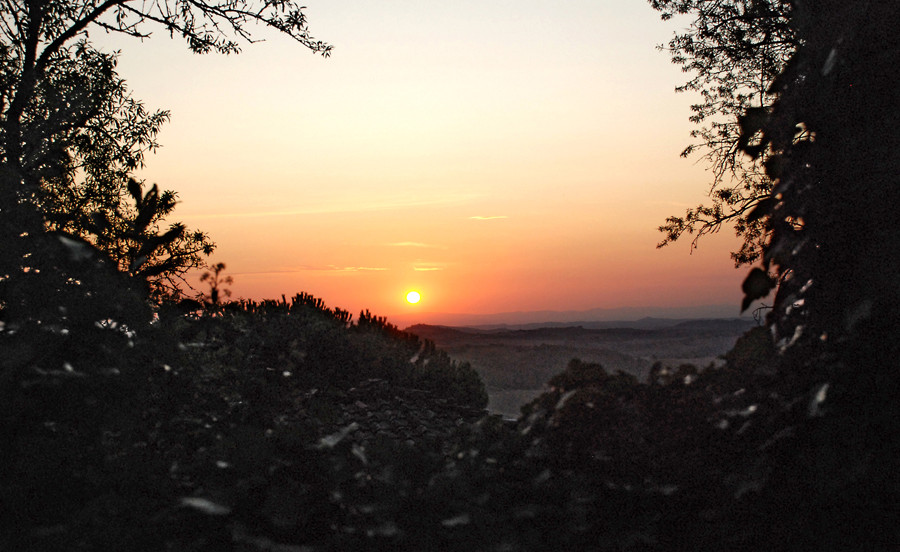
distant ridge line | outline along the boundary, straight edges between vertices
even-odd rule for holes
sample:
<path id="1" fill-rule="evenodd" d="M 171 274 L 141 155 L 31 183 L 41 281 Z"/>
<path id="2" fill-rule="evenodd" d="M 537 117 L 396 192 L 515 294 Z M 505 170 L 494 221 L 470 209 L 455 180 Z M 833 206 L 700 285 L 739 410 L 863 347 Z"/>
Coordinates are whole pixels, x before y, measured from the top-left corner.
<path id="1" fill-rule="evenodd" d="M 705 327 L 716 327 L 729 326 L 749 328 L 757 323 L 750 317 L 710 318 L 700 318 L 678 319 L 646 317 L 638 320 L 555 322 L 519 324 L 502 324 L 471 326 L 453 326 L 441 324 L 415 324 L 407 327 L 404 331 L 410 331 L 414 333 L 416 329 L 427 328 L 468 333 L 488 333 L 550 329 L 612 330 L 617 329 L 652 330 L 687 328 L 694 329 Z"/>
<path id="2" fill-rule="evenodd" d="M 646 317 L 636 320 L 588 321 L 532 323 L 522 324 L 507 324 L 472 326 L 465 326 L 461 327 L 482 330 L 521 330 L 550 328 L 577 327 L 585 329 L 661 329 L 692 325 L 701 325 L 705 323 L 725 323 L 732 322 L 749 325 L 754 320 L 749 317 L 735 317 L 722 318 L 666 318 Z"/>
<path id="3" fill-rule="evenodd" d="M 594 326 L 599 323 L 616 323 L 623 327 L 642 327 L 641 324 L 652 326 L 659 324 L 666 326 L 670 320 L 674 324 L 692 320 L 713 319 L 743 319 L 752 320 L 752 308 L 741 314 L 737 304 L 719 304 L 676 307 L 640 307 L 600 308 L 578 311 L 519 311 L 488 314 L 446 313 L 419 313 L 411 312 L 388 316 L 388 320 L 399 327 L 406 327 L 416 324 L 440 325 L 451 327 L 468 327 L 488 329 L 531 327 L 552 327 L 562 325 L 592 327 L 612 327 L 607 325 Z"/>

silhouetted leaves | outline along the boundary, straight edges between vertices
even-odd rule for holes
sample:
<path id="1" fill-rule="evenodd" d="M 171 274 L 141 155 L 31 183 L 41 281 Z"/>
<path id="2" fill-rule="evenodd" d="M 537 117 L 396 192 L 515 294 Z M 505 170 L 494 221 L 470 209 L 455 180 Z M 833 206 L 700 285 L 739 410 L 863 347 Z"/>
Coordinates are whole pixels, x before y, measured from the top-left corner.
<path id="1" fill-rule="evenodd" d="M 775 285 L 775 281 L 763 270 L 755 267 L 749 273 L 742 284 L 742 290 L 744 294 L 741 308 L 742 312 L 748 308 L 752 303 L 758 299 L 767 295 Z"/>
<path id="2" fill-rule="evenodd" d="M 709 188 L 710 204 L 688 209 L 683 216 L 669 216 L 659 230 L 665 237 L 657 246 L 662 248 L 687 234 L 693 235 L 691 247 L 696 247 L 703 236 L 713 233 L 730 224 L 743 242 L 740 249 L 731 254 L 736 266 L 749 264 L 759 259 L 769 237 L 770 229 L 763 212 L 753 208 L 771 192 L 773 174 L 767 170 L 767 152 L 759 140 L 765 113 L 773 98 L 771 85 L 797 44 L 793 28 L 788 23 L 792 3 L 785 0 L 714 2 L 704 0 L 651 0 L 650 4 L 666 21 L 675 15 L 690 15 L 693 19 L 687 29 L 679 33 L 665 46 L 659 46 L 671 53 L 671 60 L 690 75 L 689 81 L 675 90 L 698 92 L 698 101 L 691 106 L 691 121 L 699 125 L 690 135 L 698 142 L 685 147 L 683 157 L 699 152 L 710 168 L 713 178 Z M 743 154 L 753 152 L 752 159 Z"/>
<path id="3" fill-rule="evenodd" d="M 742 115 L 738 118 L 739 130 L 740 134 L 736 146 L 745 152 L 755 159 L 759 157 L 766 149 L 766 143 L 762 140 L 760 135 L 764 126 L 768 120 L 769 114 L 767 108 L 758 107 L 746 109 Z"/>
<path id="4" fill-rule="evenodd" d="M 757 202 L 755 207 L 753 209 L 747 216 L 747 221 L 752 222 L 764 218 L 768 218 L 772 213 L 773 208 L 776 203 L 775 199 L 771 197 L 766 197 Z"/>

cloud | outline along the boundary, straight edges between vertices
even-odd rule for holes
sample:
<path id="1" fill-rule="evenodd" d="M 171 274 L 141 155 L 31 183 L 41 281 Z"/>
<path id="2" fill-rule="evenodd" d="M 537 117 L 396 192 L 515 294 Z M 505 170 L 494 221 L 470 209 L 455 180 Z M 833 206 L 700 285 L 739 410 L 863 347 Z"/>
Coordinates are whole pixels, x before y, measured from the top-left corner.
<path id="1" fill-rule="evenodd" d="M 281 274 L 290 274 L 314 271 L 323 272 L 355 272 L 378 271 L 386 271 L 390 269 L 383 267 L 349 266 L 343 267 L 334 265 L 318 266 L 305 265 L 303 266 L 268 270 L 239 272 L 231 273 L 233 276 L 250 275 Z"/>
<path id="2" fill-rule="evenodd" d="M 388 246 L 395 247 L 407 247 L 428 248 L 439 247 L 437 246 L 420 242 L 406 241 L 404 242 L 397 242 L 385 244 Z"/>
<path id="3" fill-rule="evenodd" d="M 483 221 L 487 220 L 508 219 L 509 217 L 505 215 L 496 215 L 494 216 L 473 216 L 469 217 L 469 219 L 474 220 L 478 220 Z"/>
<path id="4" fill-rule="evenodd" d="M 305 208 L 224 213 L 182 213 L 182 217 L 196 219 L 240 218 L 269 217 L 346 213 L 398 210 L 432 206 L 465 203 L 480 197 L 476 194 L 456 194 L 433 198 L 421 199 L 395 198 L 387 198 L 370 201 L 359 200 L 351 202 L 337 203 Z"/>
<path id="5" fill-rule="evenodd" d="M 427 271 L 439 271 L 444 270 L 446 265 L 444 263 L 430 262 L 417 262 L 413 267 L 414 271 L 422 272 Z"/>
<path id="6" fill-rule="evenodd" d="M 367 267 L 363 266 L 359 267 L 335 267 L 333 266 L 329 269 L 335 271 L 348 272 L 352 272 L 375 271 L 386 271 L 390 269 L 383 267 Z"/>

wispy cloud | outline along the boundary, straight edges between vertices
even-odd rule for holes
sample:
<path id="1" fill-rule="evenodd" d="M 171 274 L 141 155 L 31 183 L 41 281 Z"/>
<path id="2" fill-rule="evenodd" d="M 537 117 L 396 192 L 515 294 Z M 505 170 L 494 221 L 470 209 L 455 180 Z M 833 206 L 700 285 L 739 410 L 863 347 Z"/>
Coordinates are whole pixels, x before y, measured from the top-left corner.
<path id="1" fill-rule="evenodd" d="M 396 247 L 403 247 L 426 248 L 434 248 L 441 247 L 436 245 L 419 242 L 406 241 L 404 242 L 395 242 L 386 244 L 387 246 Z"/>
<path id="2" fill-rule="evenodd" d="M 257 271 L 249 271 L 230 273 L 234 276 L 249 275 L 284 274 L 290 274 L 314 271 L 319 272 L 356 272 L 379 271 L 386 271 L 390 269 L 383 267 L 349 266 L 339 266 L 333 265 L 319 266 L 305 265 L 303 266 Z"/>
<path id="3" fill-rule="evenodd" d="M 445 269 L 446 265 L 445 263 L 431 262 L 417 262 L 413 267 L 414 271 L 422 272 L 429 271 L 440 271 Z"/>
<path id="4" fill-rule="evenodd" d="M 386 271 L 390 269 L 383 267 L 367 267 L 363 266 L 357 267 L 336 267 L 332 266 L 331 270 L 335 271 L 348 272 L 354 272 L 377 271 Z"/>
<path id="5" fill-rule="evenodd" d="M 472 220 L 477 220 L 484 221 L 489 220 L 508 219 L 509 217 L 505 215 L 496 215 L 492 216 L 472 216 L 468 218 Z"/>
<path id="6" fill-rule="evenodd" d="M 188 217 L 192 219 L 247 218 L 260 217 L 277 217 L 303 215 L 330 214 L 397 210 L 440 205 L 459 204 L 481 197 L 476 194 L 456 194 L 452 195 L 425 199 L 388 198 L 371 201 L 358 201 L 292 209 L 251 211 L 246 212 L 182 214 L 183 217 Z"/>

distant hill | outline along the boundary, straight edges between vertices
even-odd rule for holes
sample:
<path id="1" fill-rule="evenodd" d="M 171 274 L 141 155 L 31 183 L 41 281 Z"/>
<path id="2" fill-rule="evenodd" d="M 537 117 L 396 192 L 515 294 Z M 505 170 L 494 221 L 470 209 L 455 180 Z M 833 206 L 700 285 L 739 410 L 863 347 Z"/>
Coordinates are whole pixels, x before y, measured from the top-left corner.
<path id="1" fill-rule="evenodd" d="M 671 319 L 646 318 L 633 321 L 584 322 L 577 325 L 550 324 L 495 327 L 458 327 L 418 324 L 408 327 L 405 331 L 432 341 L 456 360 L 469 362 L 482 378 L 488 390 L 490 410 L 515 417 L 519 407 L 539 392 L 550 378 L 562 372 L 573 358 L 601 364 L 608 372 L 624 371 L 644 381 L 655 361 L 673 367 L 687 363 L 702 367 L 708 366 L 729 350 L 738 338 L 755 325 L 753 319 Z"/>
<path id="2" fill-rule="evenodd" d="M 456 336 L 468 339 L 475 335 L 492 336 L 513 336 L 570 335 L 584 334 L 598 336 L 623 333 L 610 331 L 591 332 L 585 330 L 646 330 L 649 336 L 655 333 L 659 335 L 675 333 L 679 331 L 736 332 L 744 332 L 757 324 L 752 318 L 675 319 L 646 317 L 638 320 L 592 321 L 584 321 L 569 323 L 534 323 L 515 325 L 509 324 L 477 326 L 456 326 L 417 324 L 407 327 L 406 331 L 437 342 L 451 340 Z"/>
<path id="3" fill-rule="evenodd" d="M 738 318 L 713 318 L 709 319 L 645 317 L 635 320 L 557 322 L 552 322 L 521 324 L 508 324 L 473 326 L 464 326 L 465 329 L 484 330 L 526 330 L 546 328 L 577 327 L 588 329 L 636 329 L 655 330 L 678 327 L 698 329 L 702 327 L 711 328 L 735 327 L 746 328 L 752 327 L 756 322 L 750 317 Z"/>
<path id="4" fill-rule="evenodd" d="M 739 318 L 752 320 L 751 309 L 742 315 L 737 304 L 721 304 L 680 307 L 646 307 L 598 308 L 585 310 L 557 311 L 548 310 L 538 311 L 521 311 L 486 314 L 452 313 L 431 313 L 421 312 L 389 315 L 388 320 L 400 328 L 417 324 L 443 325 L 454 327 L 475 327 L 484 329 L 505 328 L 549 327 L 556 325 L 592 327 L 659 327 L 695 319 L 726 319 Z"/>

